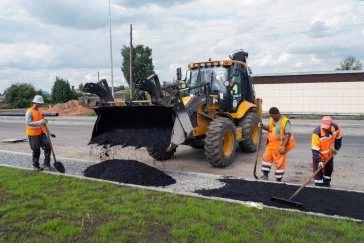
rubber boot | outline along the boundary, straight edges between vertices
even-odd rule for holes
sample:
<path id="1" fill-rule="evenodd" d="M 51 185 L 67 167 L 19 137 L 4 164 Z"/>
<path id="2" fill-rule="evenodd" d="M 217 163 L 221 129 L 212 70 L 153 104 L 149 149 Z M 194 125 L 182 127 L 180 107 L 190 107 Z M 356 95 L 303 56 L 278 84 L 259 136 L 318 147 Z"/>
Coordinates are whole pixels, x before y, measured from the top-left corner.
<path id="1" fill-rule="evenodd" d="M 40 149 L 39 151 L 37 150 L 33 150 L 33 159 L 32 157 L 33 163 L 33 169 L 37 171 L 43 171 L 43 167 L 42 169 L 39 165 Z"/>
<path id="2" fill-rule="evenodd" d="M 277 183 L 278 182 L 282 182 L 282 178 L 276 178 Z"/>
<path id="3" fill-rule="evenodd" d="M 264 173 L 264 175 L 260 177 L 260 180 L 266 180 L 267 182 L 268 178 L 268 173 Z"/>
<path id="4" fill-rule="evenodd" d="M 44 155 L 45 157 L 43 165 L 43 168 L 49 171 L 52 171 L 52 168 L 50 164 L 50 160 L 51 152 L 50 148 L 45 150 L 44 151 Z"/>

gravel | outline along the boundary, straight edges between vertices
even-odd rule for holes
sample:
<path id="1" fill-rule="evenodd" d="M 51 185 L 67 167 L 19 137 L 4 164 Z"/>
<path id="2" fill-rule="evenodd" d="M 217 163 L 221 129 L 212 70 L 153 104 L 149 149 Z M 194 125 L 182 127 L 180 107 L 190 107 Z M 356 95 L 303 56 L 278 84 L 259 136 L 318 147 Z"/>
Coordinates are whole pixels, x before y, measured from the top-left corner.
<path id="1" fill-rule="evenodd" d="M 200 189 L 209 189 L 218 188 L 224 186 L 224 183 L 219 182 L 218 179 L 221 177 L 213 175 L 200 175 L 198 176 L 194 173 L 185 173 L 181 172 L 165 171 L 161 170 L 167 175 L 172 177 L 176 182 L 175 184 L 168 185 L 164 188 L 177 192 L 193 192 Z M 3 164 L 28 168 L 32 168 L 31 154 L 25 153 L 14 152 L 6 151 L 0 151 L 0 164 Z M 80 176 L 84 176 L 84 172 L 88 167 L 93 166 L 100 163 L 91 162 L 83 160 L 70 159 L 64 158 L 57 158 L 57 160 L 63 163 L 66 169 L 66 174 L 68 174 Z M 43 158 L 43 151 L 40 159 L 40 163 L 42 163 L 44 156 Z M 53 158 L 50 163 L 53 164 Z"/>
<path id="2" fill-rule="evenodd" d="M 94 178 L 107 180 L 138 185 L 149 186 L 164 187 L 176 183 L 175 179 L 161 171 L 155 168 L 134 160 L 107 160 L 89 167 L 84 171 L 84 176 Z"/>
<path id="3" fill-rule="evenodd" d="M 165 128 L 147 129 L 135 129 L 129 128 L 131 129 L 115 130 L 103 133 L 95 137 L 91 140 L 90 144 L 105 145 L 109 145 L 110 147 L 115 146 L 121 145 L 125 146 L 144 147 L 153 147 L 163 149 L 167 149 L 170 143 L 172 131 L 172 129 Z"/>
<path id="4" fill-rule="evenodd" d="M 206 196 L 218 197 L 246 201 L 261 202 L 267 205 L 283 208 L 287 208 L 287 205 L 270 201 L 271 196 L 289 198 L 299 186 L 276 183 L 247 181 L 240 179 L 226 178 L 215 175 L 192 173 L 155 170 L 154 173 L 159 171 L 168 180 L 164 188 L 172 191 L 179 192 L 195 193 Z M 360 193 L 330 189 L 322 189 L 306 187 L 295 199 L 300 202 L 306 207 L 307 211 L 332 215 L 345 216 L 364 220 L 364 208 L 361 206 L 364 199 L 364 193 Z M 31 154 L 3 151 L 0 150 L 0 164 L 3 164 L 28 168 L 32 168 Z M 66 169 L 66 174 L 82 176 L 85 170 L 99 166 L 103 164 L 74 159 L 58 158 L 64 165 Z M 139 167 L 144 168 L 149 166 L 137 164 Z M 131 176 L 129 182 L 136 183 Z M 156 182 L 152 187 L 159 186 Z M 106 163 L 116 163 L 111 160 Z M 43 154 L 40 161 L 43 162 Z M 120 162 L 117 166 L 121 166 Z M 134 163 L 140 163 L 135 161 Z"/>

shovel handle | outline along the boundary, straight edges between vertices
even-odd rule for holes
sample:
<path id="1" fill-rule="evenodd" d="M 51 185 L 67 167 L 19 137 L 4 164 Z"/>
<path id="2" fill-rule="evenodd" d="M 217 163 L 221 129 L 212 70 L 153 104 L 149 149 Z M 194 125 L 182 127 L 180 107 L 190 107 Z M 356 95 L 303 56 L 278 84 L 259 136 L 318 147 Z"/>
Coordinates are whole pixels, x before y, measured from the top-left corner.
<path id="1" fill-rule="evenodd" d="M 321 168 L 320 166 L 309 179 L 288 199 L 291 200 L 306 186 L 312 179 L 313 178 L 315 178 L 313 177 L 319 173 L 319 172 L 333 156 L 333 153 L 324 163 L 323 167 Z"/>
<path id="2" fill-rule="evenodd" d="M 46 129 L 46 134 L 48 138 L 48 140 L 50 144 L 51 149 L 53 157 L 55 162 L 57 162 L 56 159 L 53 148 L 52 143 L 50 137 L 48 128 L 46 124 L 44 124 L 44 126 Z"/>
<path id="3" fill-rule="evenodd" d="M 257 151 L 255 161 L 253 176 L 254 174 L 255 179 L 259 179 L 258 178 L 256 175 L 256 170 L 258 158 L 260 146 L 261 140 L 261 135 L 262 127 L 259 127 L 258 130 L 258 134 L 259 132 L 258 137 Z"/>

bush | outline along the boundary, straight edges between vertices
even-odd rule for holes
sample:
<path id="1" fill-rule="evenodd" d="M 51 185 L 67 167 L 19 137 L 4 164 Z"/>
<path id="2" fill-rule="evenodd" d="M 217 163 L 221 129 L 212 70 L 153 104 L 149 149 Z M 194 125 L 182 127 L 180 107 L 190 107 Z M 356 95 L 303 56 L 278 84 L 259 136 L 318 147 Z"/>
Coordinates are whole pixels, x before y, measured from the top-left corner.
<path id="1" fill-rule="evenodd" d="M 10 108 L 25 108 L 31 106 L 33 99 L 35 95 L 42 95 L 42 91 L 40 90 L 37 91 L 33 85 L 29 83 L 17 83 L 12 85 L 7 89 L 5 91 L 5 100 L 8 104 Z"/>

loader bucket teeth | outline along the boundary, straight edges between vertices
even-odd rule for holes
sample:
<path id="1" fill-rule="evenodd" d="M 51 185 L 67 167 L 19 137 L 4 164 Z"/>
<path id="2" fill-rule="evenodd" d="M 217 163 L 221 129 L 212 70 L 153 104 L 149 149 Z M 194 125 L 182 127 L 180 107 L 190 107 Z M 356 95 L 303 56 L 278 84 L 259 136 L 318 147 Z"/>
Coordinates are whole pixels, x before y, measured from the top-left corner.
<path id="1" fill-rule="evenodd" d="M 92 133 L 91 144 L 115 146 L 119 145 L 123 147 L 130 146 L 139 148 L 142 147 L 155 147 L 161 149 L 166 149 L 170 144 L 173 128 L 175 113 L 173 107 L 155 106 L 107 106 L 94 108 L 98 116 Z"/>

